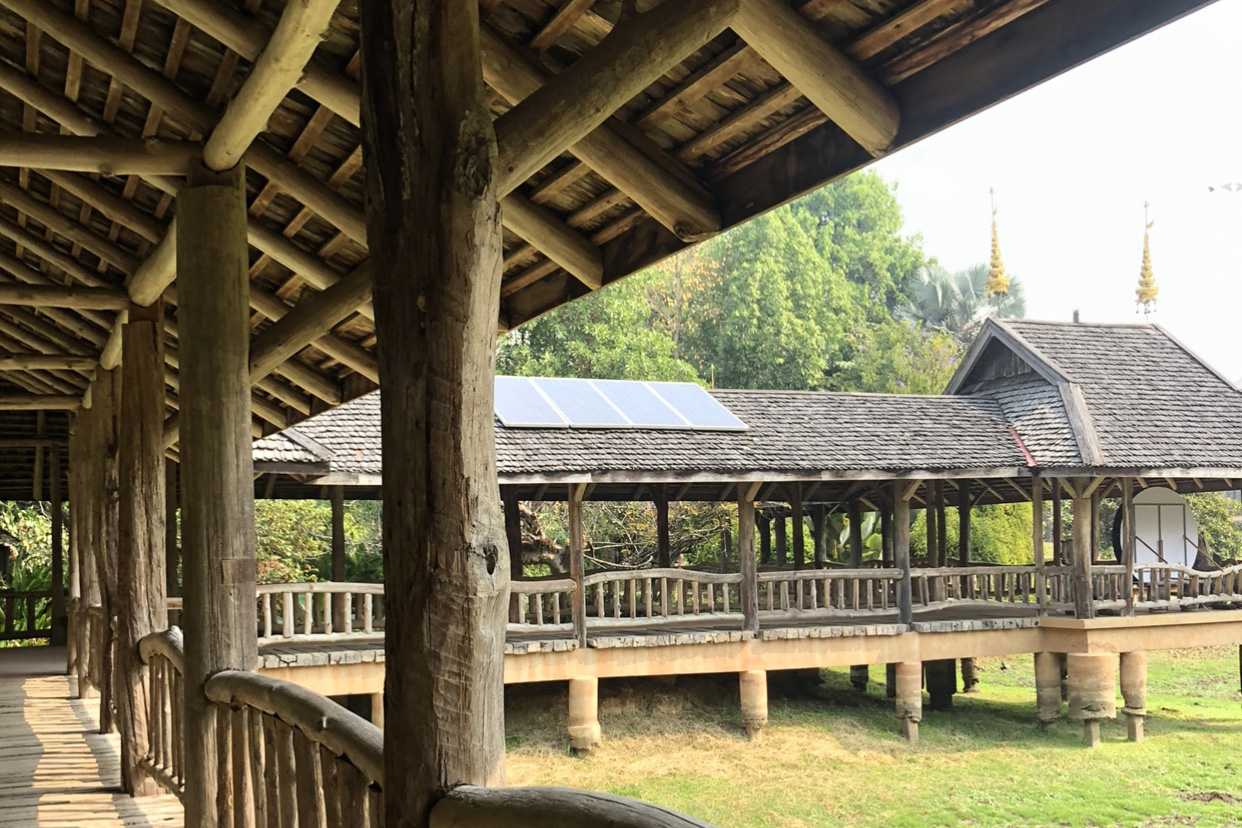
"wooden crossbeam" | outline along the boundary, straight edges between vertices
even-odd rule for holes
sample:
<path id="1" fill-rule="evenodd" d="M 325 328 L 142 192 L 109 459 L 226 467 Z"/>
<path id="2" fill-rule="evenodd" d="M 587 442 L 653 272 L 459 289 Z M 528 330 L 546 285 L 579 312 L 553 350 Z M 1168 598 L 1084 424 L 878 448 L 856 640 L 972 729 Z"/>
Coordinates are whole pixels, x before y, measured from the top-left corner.
<path id="1" fill-rule="evenodd" d="M 577 61 L 571 69 L 556 76 L 496 121 L 495 128 L 499 146 L 498 185 L 501 195 L 507 195 L 563 151 L 586 137 L 630 100 L 729 25 L 739 7 L 739 0 L 684 0 L 678 3 L 664 3 L 651 10 L 622 20 L 605 40 Z"/>
<path id="2" fill-rule="evenodd" d="M 822 37 L 812 24 L 782 0 L 740 0 L 739 11 L 732 25 L 735 31 L 823 112 L 872 155 L 879 156 L 890 147 L 897 133 L 901 116 L 896 102 L 884 87 L 861 70 L 856 63 Z"/>
<path id="3" fill-rule="evenodd" d="M 58 410 L 71 411 L 77 409 L 81 401 L 80 397 L 68 395 L 5 394 L 0 396 L 0 411 L 37 411 Z"/>
<path id="4" fill-rule="evenodd" d="M 502 206 L 504 223 L 518 235 L 530 242 L 563 267 L 591 290 L 599 290 L 603 281 L 603 259 L 600 249 L 580 234 L 558 232 L 564 225 L 552 212 L 520 196 L 511 195 L 503 200 Z"/>
<path id="5" fill-rule="evenodd" d="M 130 307 L 129 297 L 124 290 L 118 289 L 88 287 L 17 284 L 0 284 L 0 305 L 19 305 L 35 307 L 70 308 L 81 308 L 103 310 L 118 310 Z"/>
<path id="6" fill-rule="evenodd" d="M 23 354 L 0 357 L 0 371 L 38 371 L 55 370 L 88 371 L 94 368 L 98 360 L 91 356 L 33 354 Z"/>
<path id="7" fill-rule="evenodd" d="M 202 148 L 198 143 L 186 141 L 137 140 L 108 136 L 94 137 L 17 133 L 0 133 L 0 166 L 52 169 L 114 176 L 129 175 L 182 175 L 200 156 Z"/>

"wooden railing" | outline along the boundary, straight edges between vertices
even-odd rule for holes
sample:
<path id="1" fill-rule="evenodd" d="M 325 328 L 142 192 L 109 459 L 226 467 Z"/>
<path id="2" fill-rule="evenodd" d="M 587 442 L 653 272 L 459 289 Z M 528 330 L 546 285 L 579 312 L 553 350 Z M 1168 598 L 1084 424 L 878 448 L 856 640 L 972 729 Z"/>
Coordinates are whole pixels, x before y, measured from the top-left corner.
<path id="1" fill-rule="evenodd" d="M 1096 611 L 1126 608 L 1133 588 L 1133 582 L 1126 565 L 1093 565 L 1091 569 L 1092 602 Z"/>
<path id="2" fill-rule="evenodd" d="M 257 587 L 260 645 L 278 641 L 302 641 L 309 640 L 328 641 L 365 636 L 381 639 L 385 623 L 384 585 L 374 583 L 326 582 L 310 583 L 265 584 Z"/>
<path id="3" fill-rule="evenodd" d="M 97 604 L 89 605 L 82 616 L 86 625 L 84 639 L 87 644 L 85 656 L 86 660 L 86 668 L 84 674 L 89 684 L 98 690 L 102 690 L 106 679 L 105 672 L 105 647 L 108 640 L 106 633 L 106 625 L 111 625 L 111 620 L 106 618 L 103 607 Z"/>
<path id="4" fill-rule="evenodd" d="M 10 641 L 49 638 L 51 631 L 51 591 L 26 591 L 0 590 L 0 641 Z"/>
<path id="5" fill-rule="evenodd" d="M 303 828 L 307 826 L 367 826 L 377 828 L 383 825 L 384 743 L 383 731 L 329 699 L 297 685 L 246 671 L 222 671 L 212 676 L 205 685 L 205 696 L 215 707 L 217 758 L 215 815 L 202 823 L 270 828 Z M 449 791 L 433 806 L 429 824 L 435 828 L 477 824 L 522 828 L 593 828 L 606 824 L 618 828 L 707 828 L 711 826 L 656 805 L 607 794 L 560 788 L 488 788 L 460 786 Z M 185 792 L 183 642 L 180 630 L 176 628 L 146 636 L 139 644 L 140 654 L 152 673 L 148 724 L 151 748 L 142 763 L 155 781 L 182 799 Z"/>
<path id="6" fill-rule="evenodd" d="M 845 569 L 831 568 L 822 570 L 776 571 L 761 572 L 757 575 L 759 616 L 761 620 L 794 620 L 812 617 L 863 617 L 897 612 L 897 584 L 902 580 L 902 572 L 890 569 Z"/>
<path id="7" fill-rule="evenodd" d="M 1242 604 L 1242 565 L 1236 565 L 1219 570 L 1202 571 L 1175 564 L 1145 564 L 1136 566 L 1133 582 L 1135 608 L 1149 609 L 1212 604 Z"/>
<path id="8" fill-rule="evenodd" d="M 148 754 L 140 760 L 144 770 L 164 788 L 182 798 L 184 793 L 184 719 L 182 712 L 184 693 L 184 647 L 181 629 L 174 627 L 169 630 L 146 636 L 139 642 L 139 655 L 149 669 L 149 685 L 147 719 L 148 741 Z"/>
<path id="9" fill-rule="evenodd" d="M 572 609 L 575 581 L 569 578 L 552 577 L 532 580 L 511 580 L 510 585 L 510 611 L 508 632 L 560 632 L 573 630 Z"/>

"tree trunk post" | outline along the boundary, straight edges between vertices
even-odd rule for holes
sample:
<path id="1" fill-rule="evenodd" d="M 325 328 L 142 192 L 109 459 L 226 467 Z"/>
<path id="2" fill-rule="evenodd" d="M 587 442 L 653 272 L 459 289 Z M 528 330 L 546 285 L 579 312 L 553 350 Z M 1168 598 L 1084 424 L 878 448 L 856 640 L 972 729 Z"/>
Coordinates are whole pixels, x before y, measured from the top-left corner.
<path id="1" fill-rule="evenodd" d="M 342 485 L 331 486 L 330 496 L 331 518 L 331 580 L 340 584 L 346 581 L 345 538 L 345 490 Z M 332 626 L 334 631 L 341 631 L 345 629 L 345 601 L 332 596 Z"/>
<path id="2" fill-rule="evenodd" d="M 882 541 L 881 562 L 883 566 L 891 568 L 894 564 L 894 545 L 893 516 L 891 498 L 890 494 L 881 494 L 881 529 Z"/>
<path id="3" fill-rule="evenodd" d="M 67 602 L 68 606 L 66 661 L 66 675 L 77 677 L 82 654 L 79 645 L 81 622 L 78 614 L 81 603 L 81 584 L 79 571 L 80 541 L 78 506 L 79 488 L 76 482 L 78 469 L 74 460 L 77 443 L 76 433 L 79 423 L 71 420 L 68 439 L 67 467 L 69 506 L 69 532 Z"/>
<path id="4" fill-rule="evenodd" d="M 963 479 L 958 484 L 959 553 L 959 564 L 968 567 L 971 563 L 971 514 L 973 503 L 970 488 L 970 481 Z"/>
<path id="5" fill-rule="evenodd" d="M 1129 616 L 1134 616 L 1134 591 L 1135 581 L 1134 577 L 1136 550 L 1137 541 L 1134 502 L 1133 481 L 1130 477 L 1121 479 L 1122 493 L 1123 547 L 1121 552 L 1126 571 L 1125 581 L 1126 589 L 1126 604 L 1124 615 Z"/>
<path id="6" fill-rule="evenodd" d="M 252 670 L 257 659 L 253 495 L 250 422 L 248 260 L 244 165 L 216 174 L 201 167 L 193 169 L 178 199 L 177 254 L 181 355 L 181 469 L 185 644 L 185 811 L 187 828 L 207 828 L 216 824 L 217 739 L 214 709 L 204 694 L 205 681 L 223 669 Z"/>
<path id="7" fill-rule="evenodd" d="M 583 497 L 585 492 L 585 484 L 570 484 L 568 504 L 569 560 L 570 576 L 574 583 L 572 615 L 575 637 L 580 647 L 585 647 L 587 642 L 586 617 L 586 588 L 584 583 L 585 571 L 585 541 L 582 514 Z"/>
<path id="8" fill-rule="evenodd" d="M 671 564 L 671 550 L 669 520 L 669 504 L 667 488 L 667 484 L 659 484 L 658 493 L 655 503 L 657 523 L 657 561 L 659 568 L 669 568 Z"/>
<path id="9" fill-rule="evenodd" d="M 111 733 L 115 726 L 115 636 L 112 622 L 117 610 L 119 491 L 116 408 L 118 403 L 120 379 L 119 372 L 115 370 L 99 371 L 92 386 L 93 455 L 96 478 L 93 485 L 97 500 L 94 553 L 99 599 L 103 610 L 102 649 L 99 654 L 100 700 L 100 733 Z"/>
<path id="10" fill-rule="evenodd" d="M 506 539 L 509 551 L 511 578 L 518 581 L 523 577 L 522 550 L 522 523 L 520 502 L 515 495 L 508 494 L 503 497 L 503 503 Z"/>
<path id="11" fill-rule="evenodd" d="M 939 560 L 939 566 L 944 567 L 948 566 L 948 554 L 945 487 L 944 481 L 935 481 L 935 507 L 937 523 L 937 545 Z"/>
<path id="12" fill-rule="evenodd" d="M 782 507 L 779 515 L 773 519 L 775 527 L 775 542 L 776 568 L 781 569 L 788 565 L 788 516 Z"/>
<path id="13" fill-rule="evenodd" d="M 925 518 L 927 561 L 929 567 L 938 567 L 940 558 L 937 548 L 938 533 L 936 523 L 937 511 L 935 505 L 935 481 L 927 481 L 924 488 L 925 494 Z"/>
<path id="14" fill-rule="evenodd" d="M 64 561 L 64 535 L 60 448 L 51 447 L 47 456 L 50 477 L 51 539 L 51 622 L 50 643 L 54 646 L 65 646 L 68 641 L 68 621 L 66 611 Z"/>
<path id="15" fill-rule="evenodd" d="M 1064 527 L 1063 523 L 1062 482 L 1060 478 L 1053 478 L 1052 503 L 1053 558 L 1055 566 L 1063 566 L 1065 562 L 1063 547 L 1063 537 Z"/>
<path id="16" fill-rule="evenodd" d="M 1032 493 L 1032 539 L 1033 561 L 1035 572 L 1035 591 L 1039 614 L 1044 614 L 1046 603 L 1046 583 L 1044 541 L 1045 526 L 1044 521 L 1043 490 L 1043 482 L 1038 473 L 1033 473 L 1031 481 Z"/>
<path id="17" fill-rule="evenodd" d="M 163 436 L 165 391 L 162 305 L 158 302 L 149 308 L 133 308 L 122 332 L 122 397 L 120 406 L 119 477 L 122 483 L 119 511 L 119 545 L 124 551 L 118 561 L 117 706 L 121 746 L 121 772 L 123 789 L 134 796 L 154 795 L 161 791 L 155 780 L 147 776 L 140 764 L 149 748 L 148 728 L 149 692 L 147 670 L 138 655 L 138 640 L 167 626 L 165 562 L 165 488 Z"/>
<path id="18" fill-rule="evenodd" d="M 929 707 L 934 710 L 950 709 L 953 705 L 953 697 L 957 692 L 957 663 L 953 658 L 923 662 L 926 673 L 926 681 L 929 694 Z"/>
<path id="19" fill-rule="evenodd" d="M 179 496 L 178 487 L 179 467 L 176 461 L 169 459 L 165 461 L 166 494 L 165 499 L 165 558 L 166 596 L 182 595 L 178 573 L 180 562 L 180 545 L 178 529 L 178 512 Z"/>
<path id="20" fill-rule="evenodd" d="M 740 586 L 740 600 L 743 617 L 743 629 L 755 633 L 759 630 L 758 611 L 758 593 L 757 570 L 754 544 L 755 536 L 755 524 L 754 487 L 749 487 L 747 491 L 739 491 L 737 504 L 738 510 L 738 543 L 739 569 L 742 579 Z"/>
<path id="21" fill-rule="evenodd" d="M 801 570 L 805 564 L 805 550 L 804 513 L 801 484 L 794 484 L 794 489 L 791 501 L 791 519 L 793 566 L 795 570 Z"/>
<path id="22" fill-rule="evenodd" d="M 862 510 L 860 502 L 856 499 L 851 499 L 848 504 L 849 539 L 850 551 L 850 565 L 854 568 L 861 568 L 863 564 Z"/>
<path id="23" fill-rule="evenodd" d="M 1092 513 L 1093 499 L 1089 496 L 1083 497 L 1075 493 L 1073 500 L 1074 517 L 1073 528 L 1073 574 L 1075 614 L 1078 619 L 1089 619 L 1095 617 L 1091 571 L 1093 555 L 1091 542 L 1093 533 L 1092 526 L 1094 519 Z"/>
<path id="24" fill-rule="evenodd" d="M 759 563 L 763 565 L 770 565 L 772 558 L 772 520 L 768 517 L 756 511 L 754 516 L 759 533 L 760 548 Z"/>
<path id="25" fill-rule="evenodd" d="M 1061 657 L 1056 653 L 1047 651 L 1034 653 L 1034 667 L 1036 690 L 1037 710 L 1039 721 L 1046 726 L 1056 721 L 1061 716 L 1062 695 Z"/>
<path id="26" fill-rule="evenodd" d="M 827 508 L 821 504 L 812 506 L 810 510 L 812 529 L 814 564 L 817 569 L 823 569 L 827 563 Z"/>
<path id="27" fill-rule="evenodd" d="M 899 614 L 899 623 L 909 625 L 913 623 L 912 582 L 910 555 L 910 504 L 902 492 L 903 483 L 899 481 L 893 484 L 893 542 L 894 566 L 901 570 L 901 578 L 897 586 L 897 599 Z"/>
<path id="28" fill-rule="evenodd" d="M 503 653 L 510 577 L 494 455 L 494 366 L 503 244 L 497 195 L 497 147 L 480 69 L 478 4 L 428 0 L 374 0 L 361 5 L 364 152 L 366 164 L 368 242 L 372 258 L 382 402 L 385 591 L 387 606 L 385 698 L 393 703 L 385 719 L 385 778 L 401 781 L 384 789 L 384 822 L 393 827 L 426 826 L 433 803 L 451 784 L 504 785 Z"/>

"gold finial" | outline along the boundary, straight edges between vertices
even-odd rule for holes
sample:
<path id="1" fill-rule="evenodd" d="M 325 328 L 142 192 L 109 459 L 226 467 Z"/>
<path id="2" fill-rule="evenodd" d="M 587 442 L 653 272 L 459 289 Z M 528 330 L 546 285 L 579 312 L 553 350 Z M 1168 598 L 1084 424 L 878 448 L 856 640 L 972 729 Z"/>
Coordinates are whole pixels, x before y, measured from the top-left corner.
<path id="1" fill-rule="evenodd" d="M 1151 260 L 1149 238 L 1150 230 L 1155 222 L 1149 220 L 1148 215 L 1149 203 L 1145 202 L 1144 207 L 1144 215 L 1145 229 L 1143 243 L 1143 252 L 1136 298 L 1137 312 L 1141 311 L 1147 319 L 1155 309 L 1159 290 L 1155 282 Z"/>
<path id="2" fill-rule="evenodd" d="M 991 256 L 986 284 L 988 299 L 997 298 L 998 304 L 1001 297 L 1007 296 L 1009 292 L 1010 279 L 1006 274 L 1000 250 L 996 218 L 997 211 L 994 200 L 994 190 L 990 188 L 989 192 L 992 203 Z"/>

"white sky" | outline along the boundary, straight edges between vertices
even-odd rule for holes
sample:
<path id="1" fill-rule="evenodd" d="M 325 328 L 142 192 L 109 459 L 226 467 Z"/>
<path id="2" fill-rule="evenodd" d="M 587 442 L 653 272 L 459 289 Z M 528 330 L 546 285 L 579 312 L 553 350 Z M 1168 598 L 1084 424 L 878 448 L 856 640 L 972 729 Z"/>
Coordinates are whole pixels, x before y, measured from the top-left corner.
<path id="1" fill-rule="evenodd" d="M 1242 380 L 1242 193 L 1207 189 L 1242 180 L 1242 18 L 1242 0 L 1220 1 L 877 163 L 874 168 L 897 185 L 908 232 L 922 234 L 924 251 L 952 270 L 987 261 L 990 250 L 989 187 L 995 187 L 1001 245 L 1006 269 L 1025 283 L 1029 318 L 1068 320 L 1077 307 L 1084 321 L 1139 322 L 1134 302 L 1141 257 L 1144 200 L 1151 202 L 1153 267 L 1160 292 L 1157 312 L 1151 317 L 1231 378 Z"/>

